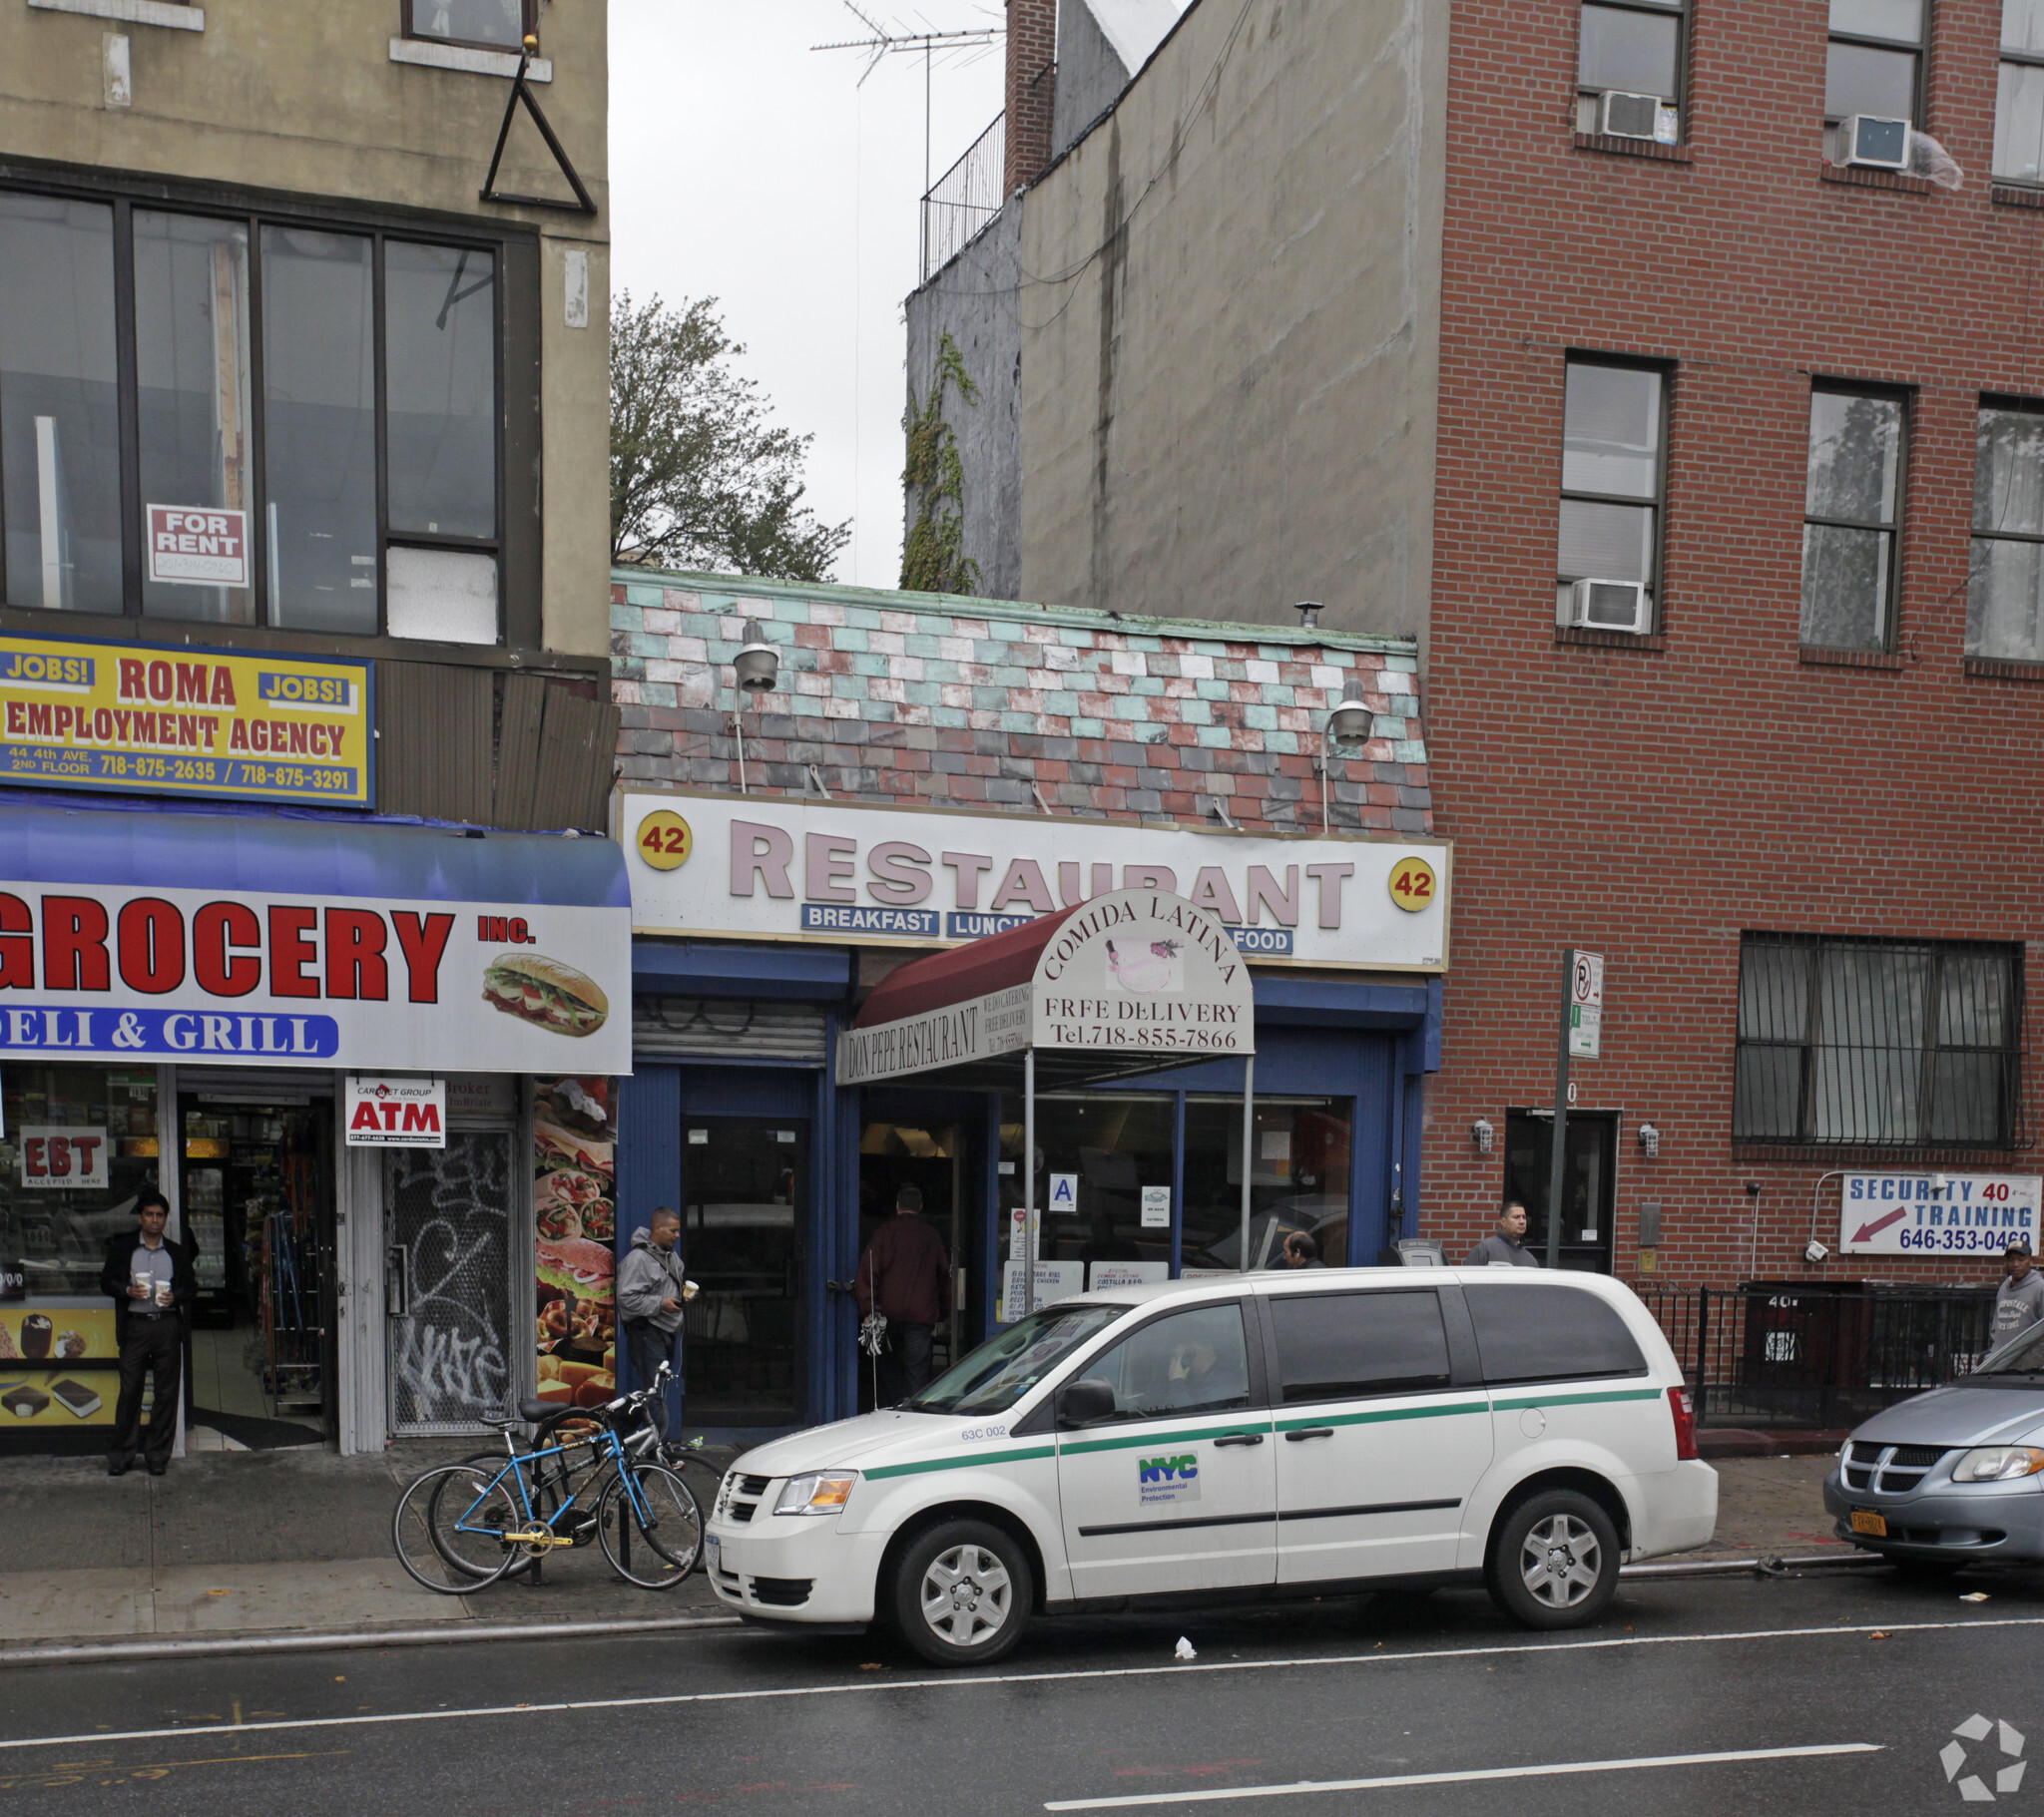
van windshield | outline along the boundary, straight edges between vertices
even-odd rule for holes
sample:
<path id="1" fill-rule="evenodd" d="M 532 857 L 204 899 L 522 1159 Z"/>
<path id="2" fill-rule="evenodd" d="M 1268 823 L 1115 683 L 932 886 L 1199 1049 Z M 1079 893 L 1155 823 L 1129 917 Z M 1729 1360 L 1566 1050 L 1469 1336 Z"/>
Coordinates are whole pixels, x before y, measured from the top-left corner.
<path id="1" fill-rule="evenodd" d="M 1049 1306 L 1025 1317 L 967 1355 L 915 1397 L 901 1404 L 909 1411 L 951 1415 L 973 1415 L 999 1412 L 1008 1409 L 1076 1349 L 1127 1313 L 1127 1306 L 1089 1303 Z"/>
<path id="2" fill-rule="evenodd" d="M 1983 1360 L 1972 1373 L 1977 1376 L 1994 1375 L 2036 1376 L 2044 1373 L 2044 1323 L 2033 1326 Z"/>

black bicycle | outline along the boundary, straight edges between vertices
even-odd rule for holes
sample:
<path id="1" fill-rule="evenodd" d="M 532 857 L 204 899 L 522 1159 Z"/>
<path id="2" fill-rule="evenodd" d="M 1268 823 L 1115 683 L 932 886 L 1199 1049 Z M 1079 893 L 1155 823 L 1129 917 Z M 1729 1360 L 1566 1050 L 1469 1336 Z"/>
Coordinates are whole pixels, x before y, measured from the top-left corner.
<path id="1" fill-rule="evenodd" d="M 463 1594 L 527 1570 L 553 1551 L 599 1542 L 611 1567 L 630 1584 L 659 1591 L 676 1588 L 698 1567 L 704 1549 L 701 1510 L 677 1465 L 690 1461 L 685 1448 L 663 1444 L 650 1410 L 673 1377 L 665 1363 L 650 1386 L 591 1410 L 526 1399 L 514 1414 L 485 1422 L 505 1433 L 505 1456 L 489 1453 L 427 1471 L 405 1488 L 393 1516 L 393 1545 L 407 1575 L 436 1593 Z M 523 1423 L 535 1427 L 535 1445 L 521 1451 L 513 1430 Z"/>

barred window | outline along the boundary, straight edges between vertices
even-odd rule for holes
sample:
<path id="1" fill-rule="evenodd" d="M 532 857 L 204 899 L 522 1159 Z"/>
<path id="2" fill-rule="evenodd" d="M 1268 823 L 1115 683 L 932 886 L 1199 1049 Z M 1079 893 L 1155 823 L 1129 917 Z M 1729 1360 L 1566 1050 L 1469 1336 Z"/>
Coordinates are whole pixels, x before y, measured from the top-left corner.
<path id="1" fill-rule="evenodd" d="M 1735 1140 L 1856 1147 L 2003 1147 L 2016 1142 L 2022 1022 L 2021 948 L 2014 946 L 1749 934 L 1742 941 L 1734 1120 Z"/>

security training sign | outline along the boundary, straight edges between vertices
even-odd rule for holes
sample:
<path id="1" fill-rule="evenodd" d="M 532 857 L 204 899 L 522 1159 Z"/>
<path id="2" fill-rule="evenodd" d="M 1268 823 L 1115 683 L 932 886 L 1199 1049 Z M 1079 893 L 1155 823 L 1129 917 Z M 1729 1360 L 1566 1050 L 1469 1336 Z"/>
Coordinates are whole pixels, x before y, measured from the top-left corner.
<path id="1" fill-rule="evenodd" d="M 1846 1172 L 1841 1179 L 1839 1250 L 1847 1254 L 1926 1255 L 1970 1255 L 1988 1259 L 2000 1257 L 2010 1242 L 2025 1241 L 2034 1254 L 2038 1245 L 2040 1196 L 2044 1196 L 2044 1176 L 1918 1171 Z"/>
<path id="2" fill-rule="evenodd" d="M 623 908 L 526 904 L 513 916 L 500 904 L 78 884 L 0 882 L 0 1058 L 183 1062 L 405 1072 L 628 1074 L 631 1070 L 629 929 Z"/>
<path id="3" fill-rule="evenodd" d="M 0 783 L 364 807 L 374 806 L 372 664 L 190 647 L 0 637 Z"/>
<path id="4" fill-rule="evenodd" d="M 984 814 L 794 798 L 628 792 L 614 798 L 615 834 L 629 854 L 635 932 L 696 937 L 933 946 L 971 941 L 1112 892 L 1140 889 L 1182 897 L 1226 927 L 1241 954 L 1260 965 L 1442 971 L 1447 963 L 1452 847 L 1437 840 L 1252 834 L 1022 814 Z"/>

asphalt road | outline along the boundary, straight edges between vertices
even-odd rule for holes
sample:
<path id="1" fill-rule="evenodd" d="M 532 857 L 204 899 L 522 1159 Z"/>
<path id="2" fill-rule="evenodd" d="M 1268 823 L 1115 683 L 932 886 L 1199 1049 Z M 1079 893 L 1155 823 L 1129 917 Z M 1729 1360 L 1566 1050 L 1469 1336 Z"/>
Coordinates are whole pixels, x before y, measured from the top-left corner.
<path id="1" fill-rule="evenodd" d="M 715 1804 L 735 1813 L 1036 1813 L 1053 1810 L 1339 1814 L 1694 1812 L 1912 1813 L 1960 1808 L 1939 1753 L 1976 1714 L 2044 1747 L 2044 1572 L 1917 1588 L 1878 1570 L 1788 1580 L 1629 1583 L 1602 1626 L 1581 1635 L 1532 1636 L 1505 1623 L 1478 1592 L 1445 1592 L 1415 1606 L 1358 1598 L 1275 1611 L 1042 1622 L 1008 1660 L 984 1673 L 938 1674 L 884 1641 L 721 1631 L 681 1636 L 37 1668 L 0 1673 L 0 1813 L 389 1814 L 575 1814 Z M 1993 1727 L 1956 1741 L 1985 1790 L 2016 1760 Z M 1199 1648 L 1189 1664 L 1172 1656 L 1182 1632 Z M 2044 1803 L 2043 1785 L 2017 1788 L 2013 1799 Z"/>

